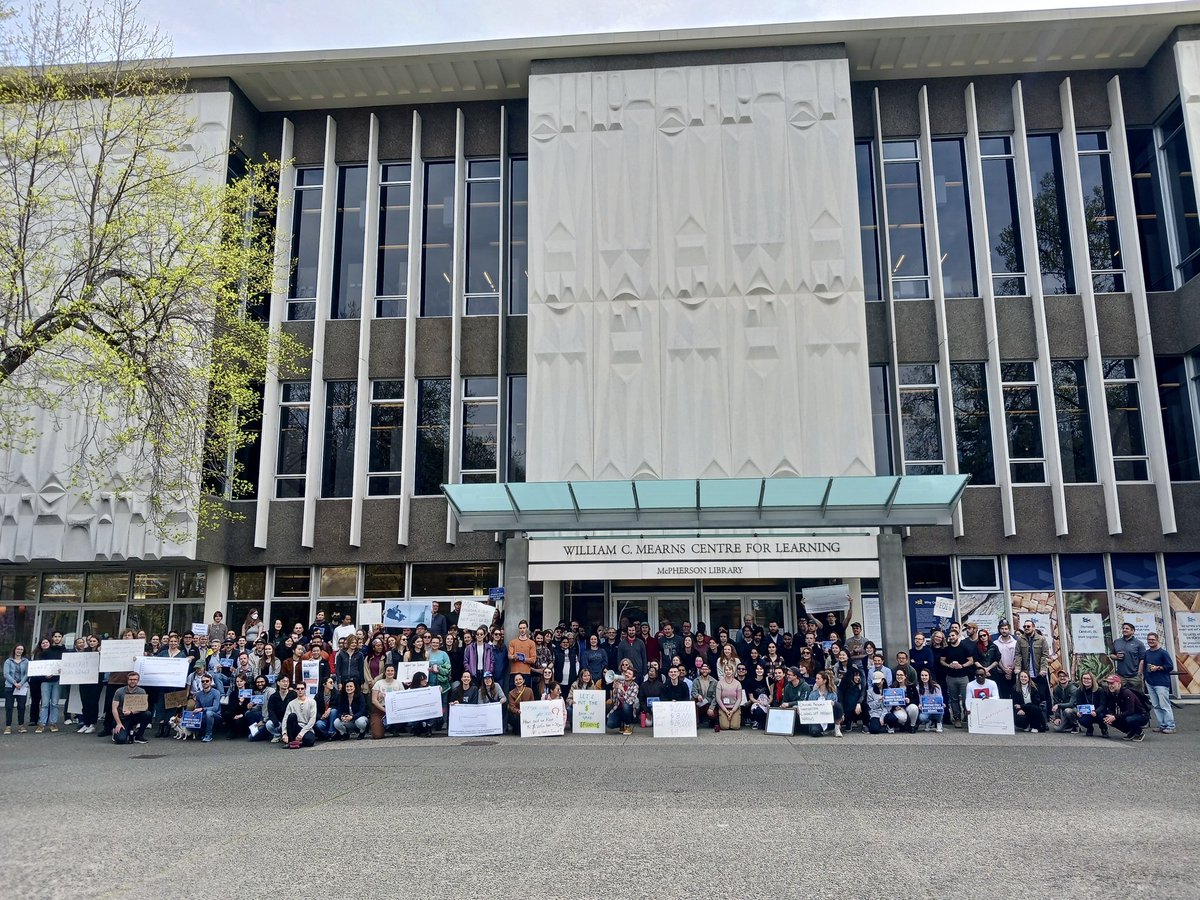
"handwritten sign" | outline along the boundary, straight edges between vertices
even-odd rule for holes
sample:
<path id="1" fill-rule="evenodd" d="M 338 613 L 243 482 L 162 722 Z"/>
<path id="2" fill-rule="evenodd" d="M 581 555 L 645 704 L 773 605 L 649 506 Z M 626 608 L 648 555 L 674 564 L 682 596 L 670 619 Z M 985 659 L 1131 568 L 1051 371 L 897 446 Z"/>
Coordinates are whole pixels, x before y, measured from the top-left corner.
<path id="1" fill-rule="evenodd" d="M 565 731 L 566 713 L 565 702 L 561 698 L 556 700 L 542 701 L 528 701 L 521 704 L 520 720 L 522 738 L 563 735 Z"/>
<path id="2" fill-rule="evenodd" d="M 194 636 L 208 636 L 208 625 L 202 622 L 198 623 L 195 622 L 191 624 L 191 630 Z"/>
<path id="3" fill-rule="evenodd" d="M 357 623 L 360 627 L 365 628 L 383 624 L 383 604 L 379 602 L 364 601 L 358 604 L 358 608 Z"/>
<path id="4" fill-rule="evenodd" d="M 486 704 L 457 704 L 449 707 L 448 737 L 471 737 L 503 734 L 503 703 L 488 703 Z"/>
<path id="5" fill-rule="evenodd" d="M 169 692 L 163 695 L 163 699 L 164 707 L 168 709 L 180 708 L 186 705 L 190 695 L 190 693 L 186 688 L 181 690 Z"/>
<path id="6" fill-rule="evenodd" d="M 163 657 L 140 657 L 135 660 L 134 670 L 141 676 L 139 686 L 144 687 L 171 687 L 176 688 L 186 685 L 192 658 L 186 654 L 175 658 Z"/>
<path id="7" fill-rule="evenodd" d="M 126 672 L 134 670 L 134 660 L 144 655 L 145 645 L 143 641 L 135 639 L 123 640 L 102 640 L 99 653 L 100 661 L 100 671 L 107 672 Z"/>
<path id="8" fill-rule="evenodd" d="M 98 682 L 99 674 L 99 654 L 91 652 L 64 654 L 60 672 L 60 680 L 63 685 L 94 684 Z"/>
<path id="9" fill-rule="evenodd" d="M 50 677 L 57 676 L 61 670 L 61 661 L 56 659 L 48 659 L 44 660 L 30 660 L 28 668 L 28 677 Z"/>
<path id="10" fill-rule="evenodd" d="M 796 711 L 799 722 L 803 725 L 822 724 L 834 724 L 833 707 L 832 701 L 801 701 L 796 704 Z"/>
<path id="11" fill-rule="evenodd" d="M 489 604 L 478 601 L 468 600 L 462 600 L 458 621 L 459 631 L 476 630 L 480 627 L 490 629 L 497 609 Z"/>
<path id="12" fill-rule="evenodd" d="M 954 612 L 954 599 L 951 597 L 936 597 L 934 601 L 934 608 L 933 613 L 935 618 L 944 618 L 948 619 L 953 618 Z"/>
<path id="13" fill-rule="evenodd" d="M 577 734 L 605 734 L 605 692 L 600 690 L 575 690 L 573 695 L 572 716 L 572 731 Z"/>
<path id="14" fill-rule="evenodd" d="M 769 734 L 790 736 L 794 735 L 796 719 L 795 711 L 791 709 L 772 708 L 768 712 L 766 733 Z"/>
<path id="15" fill-rule="evenodd" d="M 430 664 L 426 661 L 413 661 L 411 662 L 402 662 L 397 664 L 396 678 L 406 685 L 411 683 L 414 675 L 419 672 L 428 674 Z"/>
<path id="16" fill-rule="evenodd" d="M 968 732 L 974 734 L 1003 735 L 1011 735 L 1015 733 L 1012 703 L 1003 699 L 969 699 Z"/>
<path id="17" fill-rule="evenodd" d="M 672 738 L 697 737 L 696 708 L 694 703 L 684 701 L 672 702 L 660 702 L 654 705 L 654 720 L 653 729 L 655 738 Z"/>
<path id="18" fill-rule="evenodd" d="M 126 694 L 124 697 L 121 710 L 123 715 L 130 715 L 148 711 L 149 706 L 148 703 L 149 699 L 146 693 L 142 692 L 135 694 Z"/>
<path id="19" fill-rule="evenodd" d="M 385 707 L 386 721 L 388 725 L 423 721 L 442 718 L 441 690 L 435 687 L 408 690 L 392 691 L 385 693 Z"/>

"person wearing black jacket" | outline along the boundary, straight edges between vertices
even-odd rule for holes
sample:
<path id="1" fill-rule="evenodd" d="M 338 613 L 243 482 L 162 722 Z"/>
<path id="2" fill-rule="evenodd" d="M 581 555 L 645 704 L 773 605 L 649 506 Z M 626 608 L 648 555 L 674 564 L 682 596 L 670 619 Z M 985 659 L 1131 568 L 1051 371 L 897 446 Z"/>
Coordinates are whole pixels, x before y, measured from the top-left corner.
<path id="1" fill-rule="evenodd" d="M 1036 683 L 1031 680 L 1027 670 L 1022 670 L 1019 674 L 1013 690 L 1012 700 L 1014 709 L 1015 725 L 1018 730 L 1045 732 L 1049 731 L 1042 703 L 1043 699 Z"/>
<path id="2" fill-rule="evenodd" d="M 58 675 L 45 677 L 42 683 L 40 709 L 40 713 L 36 733 L 42 733 L 48 725 L 50 732 L 59 732 L 59 703 L 61 692 L 60 679 Z M 40 660 L 61 660 L 65 651 L 62 632 L 56 631 L 52 634 L 50 646 L 40 650 L 36 658 Z"/>
<path id="3" fill-rule="evenodd" d="M 570 685 L 578 679 L 580 670 L 580 660 L 577 646 L 572 645 L 571 641 L 564 635 L 553 649 L 554 660 L 553 669 L 557 682 L 562 685 Z"/>
<path id="4" fill-rule="evenodd" d="M 364 655 L 359 647 L 358 640 L 354 635 L 346 639 L 345 648 L 338 651 L 335 657 L 335 679 L 339 688 L 343 688 L 347 682 L 353 681 L 361 688 L 365 679 Z"/>
<path id="5" fill-rule="evenodd" d="M 1140 742 L 1144 737 L 1144 729 L 1150 720 L 1138 694 L 1124 684 L 1121 676 L 1114 674 L 1107 677 L 1108 697 L 1108 711 L 1103 720 L 1107 725 L 1125 733 L 1125 740 Z"/>
<path id="6" fill-rule="evenodd" d="M 686 683 L 683 679 L 678 666 L 670 666 L 668 670 L 668 679 L 658 690 L 658 700 L 662 702 L 679 702 L 690 701 L 691 696 Z"/>
<path id="7" fill-rule="evenodd" d="M 358 740 L 362 739 L 367 735 L 369 723 L 366 695 L 359 691 L 355 682 L 348 681 L 338 699 L 333 725 L 339 739 L 348 740 L 352 732 L 356 733 Z"/>
<path id="8" fill-rule="evenodd" d="M 1087 736 L 1094 736 L 1094 725 L 1099 724 L 1102 737 L 1108 738 L 1108 726 L 1105 719 L 1108 707 L 1108 692 L 1101 688 L 1092 672 L 1085 672 L 1080 677 L 1080 682 L 1075 695 L 1075 705 L 1079 725 L 1084 728 Z"/>
<path id="9" fill-rule="evenodd" d="M 223 720 L 227 730 L 227 739 L 244 738 L 248 736 L 251 720 L 248 718 L 255 708 L 252 700 L 253 689 L 244 675 L 239 673 L 234 678 L 226 697 L 226 701 L 221 710 Z M 244 694 L 248 689 L 250 694 Z"/>
<path id="10" fill-rule="evenodd" d="M 869 716 L 866 698 L 867 686 L 860 666 L 852 665 L 842 678 L 837 691 L 838 699 L 843 711 L 843 728 L 848 732 L 857 724 L 860 730 L 865 730 Z"/>
<path id="11" fill-rule="evenodd" d="M 265 702 L 264 723 L 264 728 L 256 739 L 264 741 L 268 734 L 272 743 L 278 743 L 281 739 L 283 718 L 289 703 L 296 698 L 296 692 L 292 690 L 289 676 L 281 674 L 276 681 L 275 690 L 269 694 Z"/>

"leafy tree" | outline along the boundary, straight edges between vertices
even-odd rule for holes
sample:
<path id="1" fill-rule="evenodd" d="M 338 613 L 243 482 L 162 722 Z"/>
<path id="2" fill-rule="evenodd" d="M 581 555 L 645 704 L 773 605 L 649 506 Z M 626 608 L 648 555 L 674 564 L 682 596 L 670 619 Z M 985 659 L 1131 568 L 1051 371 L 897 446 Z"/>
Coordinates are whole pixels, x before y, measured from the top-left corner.
<path id="1" fill-rule="evenodd" d="M 210 527 L 228 513 L 219 498 L 200 493 L 214 476 L 236 493 L 244 488 L 232 459 L 253 437 L 246 424 L 258 417 L 257 385 L 272 365 L 293 366 L 299 348 L 246 311 L 270 291 L 276 253 L 271 224 L 276 203 L 277 165 L 250 162 L 231 180 L 229 149 L 222 134 L 218 146 L 197 129 L 186 77 L 170 65 L 168 41 L 139 20 L 136 0 L 101 0 L 95 7 L 35 1 L 0 27 L 0 260 L 0 448 L 14 458 L 37 451 L 52 434 L 64 484 L 86 498 L 99 491 L 148 502 L 152 522 L 162 535 L 182 536 L 189 524 L 177 521 L 178 509 L 198 510 L 200 528 Z"/>

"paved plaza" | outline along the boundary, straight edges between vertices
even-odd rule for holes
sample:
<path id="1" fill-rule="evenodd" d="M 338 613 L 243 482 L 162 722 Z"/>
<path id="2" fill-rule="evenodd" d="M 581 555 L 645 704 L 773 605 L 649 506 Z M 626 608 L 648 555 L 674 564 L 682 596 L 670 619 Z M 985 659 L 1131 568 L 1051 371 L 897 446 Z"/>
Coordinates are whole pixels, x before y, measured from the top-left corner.
<path id="1" fill-rule="evenodd" d="M 477 897 L 566 898 L 935 897 L 1200 897 L 1196 847 L 1200 837 L 1200 708 L 1179 712 L 1180 733 L 1169 737 L 1150 734 L 1142 744 L 1065 735 L 970 736 L 964 733 L 790 739 L 746 731 L 667 742 L 636 729 L 634 736 L 454 739 L 444 737 L 342 742 L 299 752 L 218 739 L 211 745 L 160 740 L 129 748 L 74 734 L 17 735 L 0 740 L 4 897 Z"/>

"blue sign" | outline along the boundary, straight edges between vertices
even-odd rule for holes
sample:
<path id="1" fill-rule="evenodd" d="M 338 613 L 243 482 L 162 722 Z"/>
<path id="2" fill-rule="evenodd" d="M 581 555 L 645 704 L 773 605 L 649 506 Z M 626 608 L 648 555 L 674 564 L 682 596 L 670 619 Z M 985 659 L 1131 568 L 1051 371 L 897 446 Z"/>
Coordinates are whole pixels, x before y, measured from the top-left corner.
<path id="1" fill-rule="evenodd" d="M 1077 706 L 1077 713 L 1079 716 L 1090 715 L 1095 715 L 1095 706 L 1091 704 L 1081 704 Z"/>
<path id="2" fill-rule="evenodd" d="M 243 688 L 238 690 L 238 694 L 239 700 L 245 700 L 250 698 L 252 694 L 252 690 L 247 688 Z"/>
<path id="3" fill-rule="evenodd" d="M 264 701 L 264 694 L 256 693 L 251 695 L 251 706 L 262 706 Z"/>
<path id="4" fill-rule="evenodd" d="M 944 698 L 940 695 L 921 695 L 920 702 L 921 711 L 933 715 L 942 715 L 944 712 Z"/>
<path id="5" fill-rule="evenodd" d="M 902 688 L 884 688 L 883 693 L 884 704 L 887 706 L 905 706 L 907 702 L 906 699 L 906 690 Z"/>
<path id="6" fill-rule="evenodd" d="M 499 587 L 493 587 L 488 589 L 488 597 L 494 600 L 505 598 L 505 588 L 501 586 Z"/>
<path id="7" fill-rule="evenodd" d="M 181 718 L 181 724 L 184 728 L 197 731 L 202 729 L 204 724 L 204 713 L 199 710 L 183 711 Z"/>

